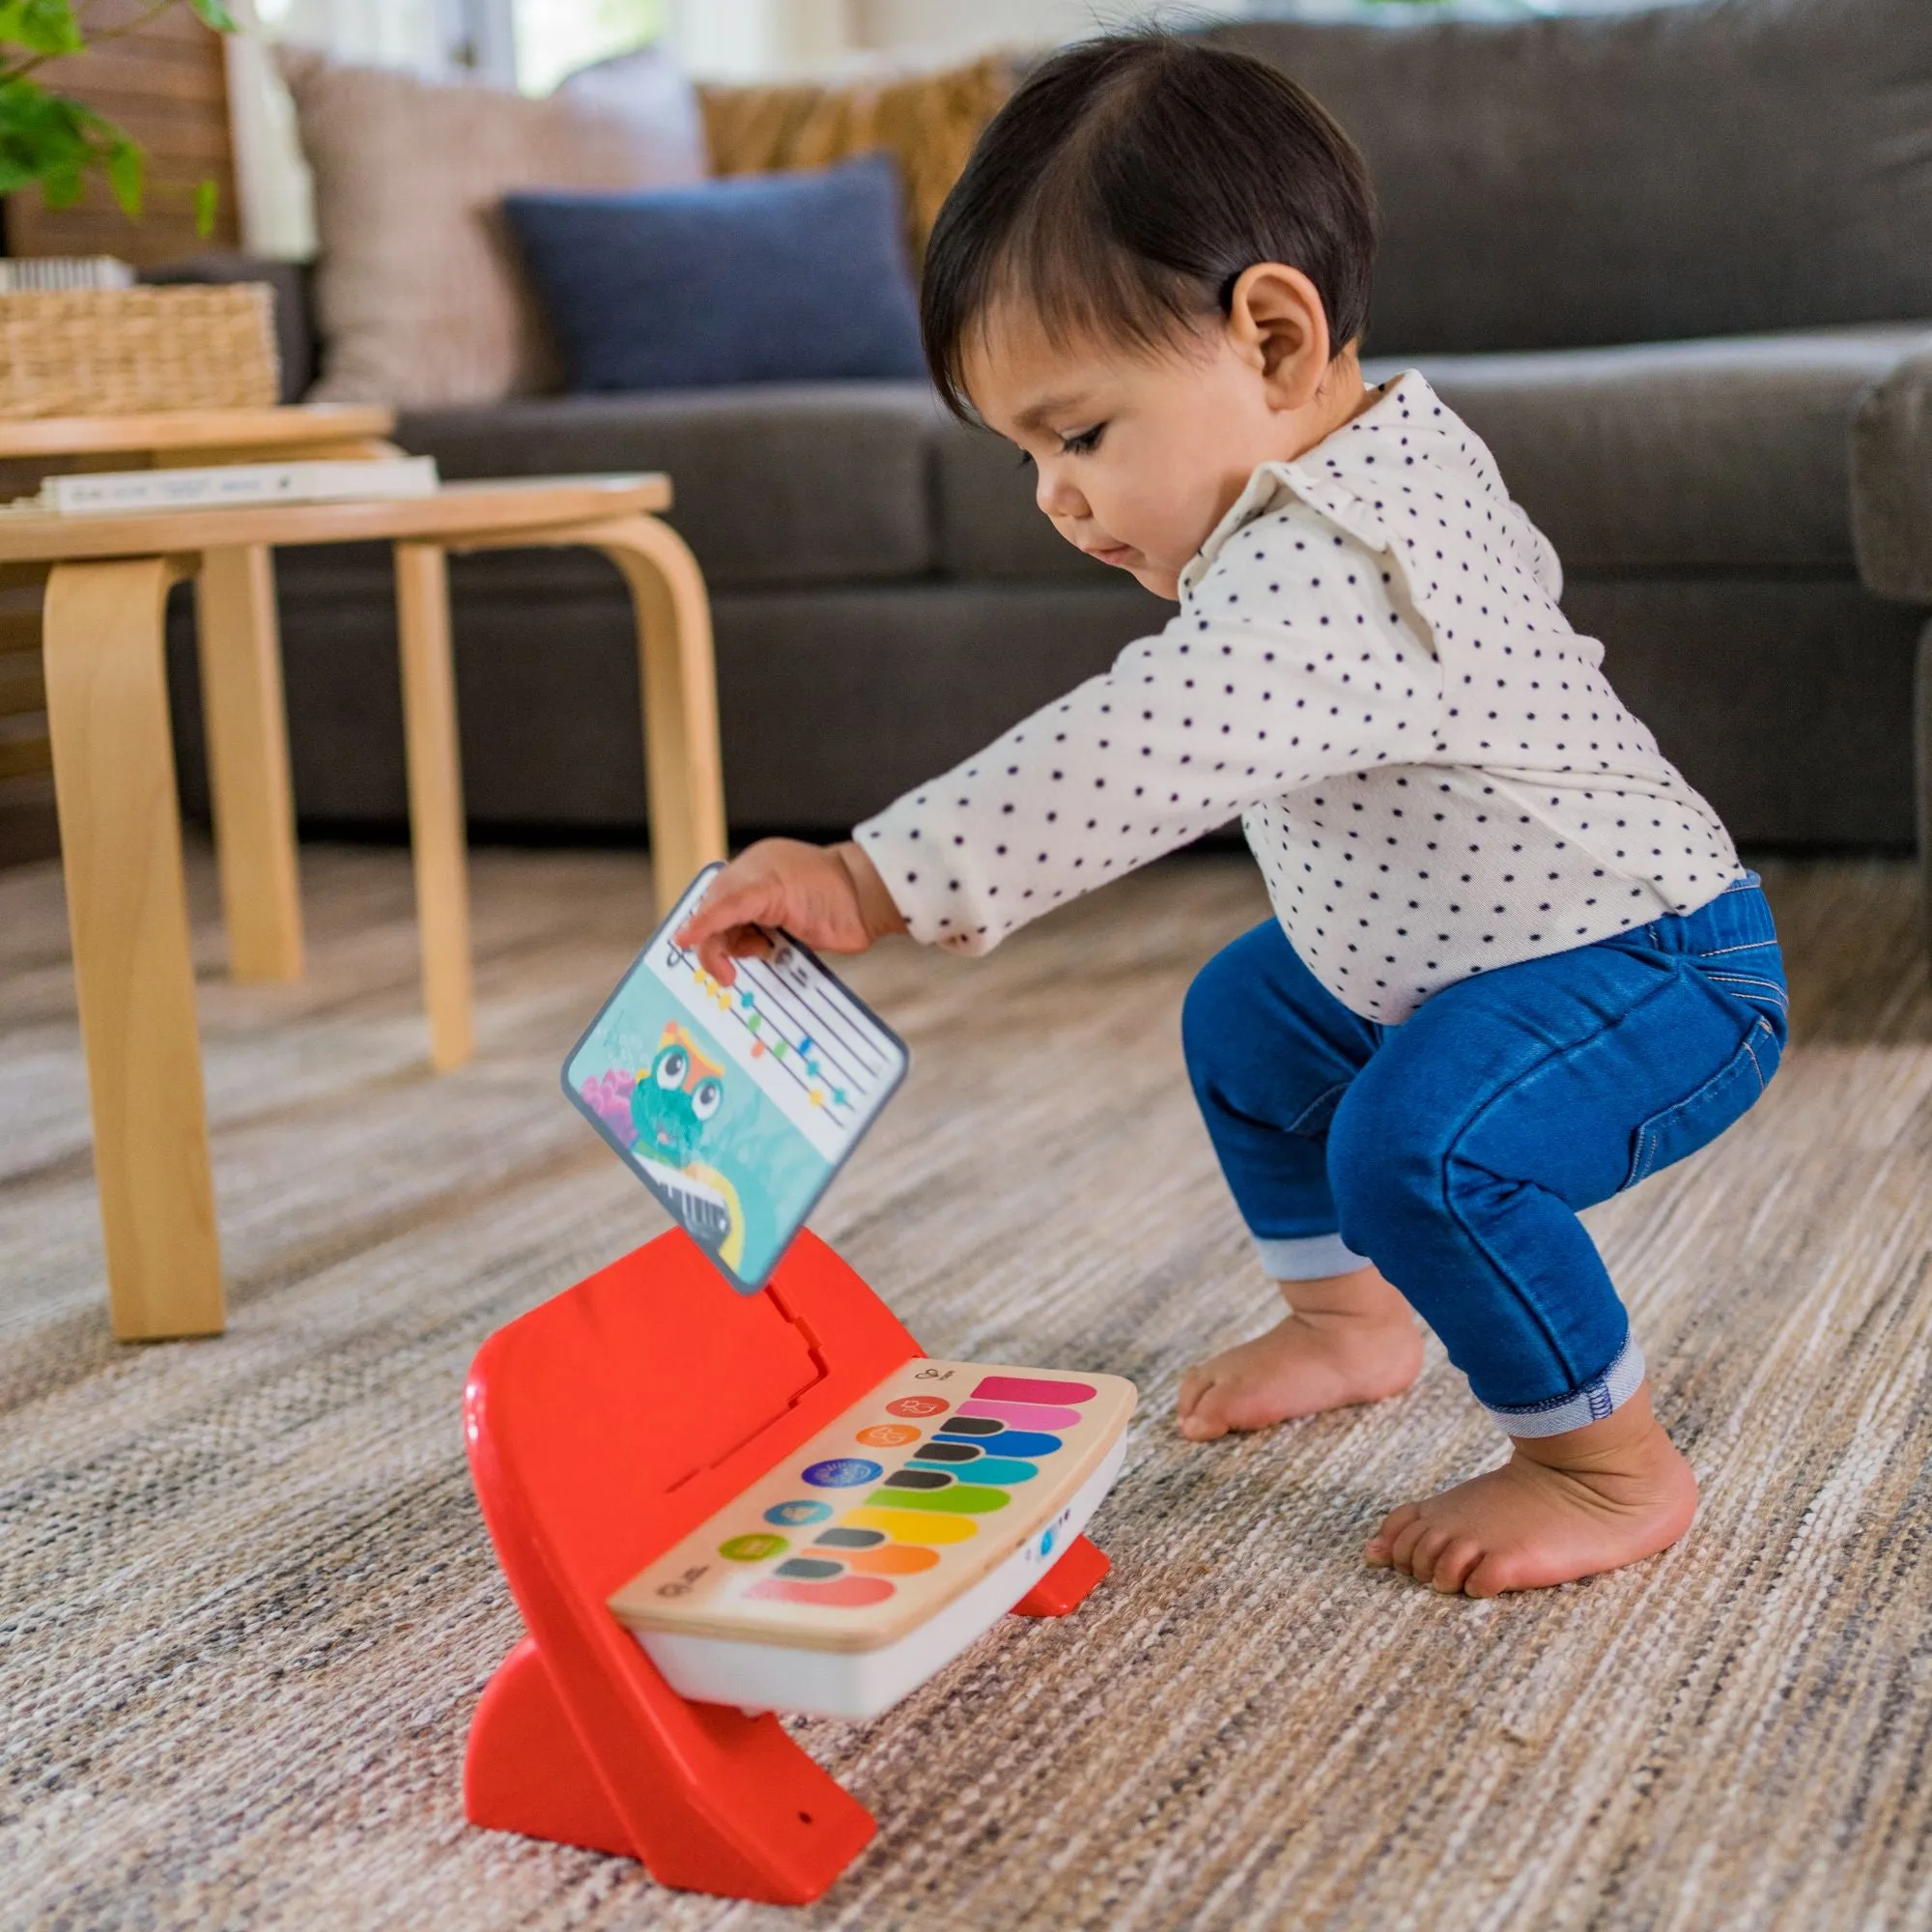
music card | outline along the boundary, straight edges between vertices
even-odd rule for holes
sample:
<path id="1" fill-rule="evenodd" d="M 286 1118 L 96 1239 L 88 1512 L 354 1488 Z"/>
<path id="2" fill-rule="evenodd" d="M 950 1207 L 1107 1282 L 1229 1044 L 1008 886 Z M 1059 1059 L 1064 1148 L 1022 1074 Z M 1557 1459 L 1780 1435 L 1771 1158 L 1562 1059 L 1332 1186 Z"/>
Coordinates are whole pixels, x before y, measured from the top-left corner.
<path id="1" fill-rule="evenodd" d="M 774 931 L 772 957 L 738 959 L 735 985 L 724 987 L 672 936 L 696 906 L 719 867 L 700 872 L 587 1029 L 562 1066 L 564 1093 L 743 1293 L 760 1290 L 810 1212 L 904 1076 L 909 1056 L 902 1042 L 800 942 Z"/>

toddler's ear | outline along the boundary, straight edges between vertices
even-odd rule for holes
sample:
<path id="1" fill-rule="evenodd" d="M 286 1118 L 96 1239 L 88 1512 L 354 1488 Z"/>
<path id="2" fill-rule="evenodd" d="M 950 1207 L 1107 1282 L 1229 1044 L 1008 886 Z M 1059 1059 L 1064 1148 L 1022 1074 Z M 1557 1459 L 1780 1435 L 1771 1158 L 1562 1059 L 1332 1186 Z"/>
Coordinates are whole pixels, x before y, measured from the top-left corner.
<path id="1" fill-rule="evenodd" d="M 1314 400 L 1330 362 L 1331 341 L 1324 304 L 1313 282 L 1303 271 L 1284 264 L 1268 262 L 1253 265 L 1238 277 L 1232 293 L 1227 326 L 1237 349 L 1249 358 L 1266 383 L 1275 408 L 1293 410 L 1305 408 Z"/>

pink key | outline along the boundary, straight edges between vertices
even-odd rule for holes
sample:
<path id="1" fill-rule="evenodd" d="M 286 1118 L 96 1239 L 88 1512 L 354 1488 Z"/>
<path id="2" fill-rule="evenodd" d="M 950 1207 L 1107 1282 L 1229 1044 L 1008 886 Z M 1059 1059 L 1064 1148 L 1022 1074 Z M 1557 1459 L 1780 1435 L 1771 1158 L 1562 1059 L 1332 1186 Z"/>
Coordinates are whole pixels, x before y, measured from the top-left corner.
<path id="1" fill-rule="evenodd" d="M 993 1402 L 970 1400 L 960 1405 L 957 1413 L 962 1416 L 996 1419 L 1017 1429 L 1049 1431 L 1063 1431 L 1078 1424 L 1082 1417 L 1076 1409 L 1014 1402 Z"/>
<path id="2" fill-rule="evenodd" d="M 770 1601 L 774 1600 L 846 1608 L 860 1608 L 881 1602 L 895 1594 L 895 1584 L 883 1578 L 848 1575 L 827 1581 L 789 1580 L 774 1577 L 761 1579 L 745 1593 L 748 1598 Z"/>
<path id="3" fill-rule="evenodd" d="M 1079 1404 L 1093 1399 L 1096 1392 L 1093 1386 L 1079 1381 L 993 1376 L 981 1378 L 972 1392 L 975 1397 L 995 1401 L 1054 1405 Z"/>

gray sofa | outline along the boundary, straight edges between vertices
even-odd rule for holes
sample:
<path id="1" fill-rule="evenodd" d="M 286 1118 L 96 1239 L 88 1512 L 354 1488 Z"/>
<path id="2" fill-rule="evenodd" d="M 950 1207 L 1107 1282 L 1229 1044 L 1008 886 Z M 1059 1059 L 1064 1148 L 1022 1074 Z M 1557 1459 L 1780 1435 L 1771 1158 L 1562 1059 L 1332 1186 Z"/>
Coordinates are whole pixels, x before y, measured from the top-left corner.
<path id="1" fill-rule="evenodd" d="M 1212 32 L 1300 75 L 1362 143 L 1379 183 L 1386 235 L 1369 347 L 1372 373 L 1419 365 L 1493 447 L 1511 488 L 1562 554 L 1573 621 L 1605 640 L 1612 677 L 1747 843 L 1787 847 L 1903 846 L 1914 838 L 1913 664 L 1932 593 L 1932 8 L 1923 0 L 1708 0 L 1655 14 L 1391 28 L 1248 23 Z M 399 439 L 454 476 L 664 468 L 715 599 L 728 807 L 735 828 L 838 829 L 961 755 L 1163 620 L 1164 607 L 1054 538 L 1006 446 L 943 419 L 923 386 L 879 384 L 535 400 L 405 417 Z M 466 781 L 478 829 L 631 835 L 644 817 L 634 660 L 615 574 L 588 556 L 530 552 L 459 562 L 454 573 Z M 385 557 L 350 551 L 285 555 L 279 576 L 298 810 L 312 827 L 393 827 L 404 815 L 400 724 Z M 198 799 L 197 722 L 185 633 L 175 666 L 186 790 Z"/>

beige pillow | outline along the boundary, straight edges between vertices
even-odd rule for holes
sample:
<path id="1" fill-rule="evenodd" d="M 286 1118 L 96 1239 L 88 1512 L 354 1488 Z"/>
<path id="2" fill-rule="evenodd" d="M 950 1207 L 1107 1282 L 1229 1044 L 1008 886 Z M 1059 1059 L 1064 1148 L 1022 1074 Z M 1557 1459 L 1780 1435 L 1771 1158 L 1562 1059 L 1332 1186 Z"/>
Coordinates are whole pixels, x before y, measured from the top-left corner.
<path id="1" fill-rule="evenodd" d="M 315 303 L 324 344 L 324 374 L 309 395 L 318 402 L 376 401 L 415 408 L 485 403 L 554 386 L 555 363 L 498 206 L 504 192 L 526 187 L 611 189 L 688 183 L 706 173 L 696 115 L 667 127 L 562 95 L 537 99 L 471 84 L 439 84 L 397 71 L 341 65 L 293 49 L 283 55 L 305 156 L 314 176 L 318 241 Z"/>

